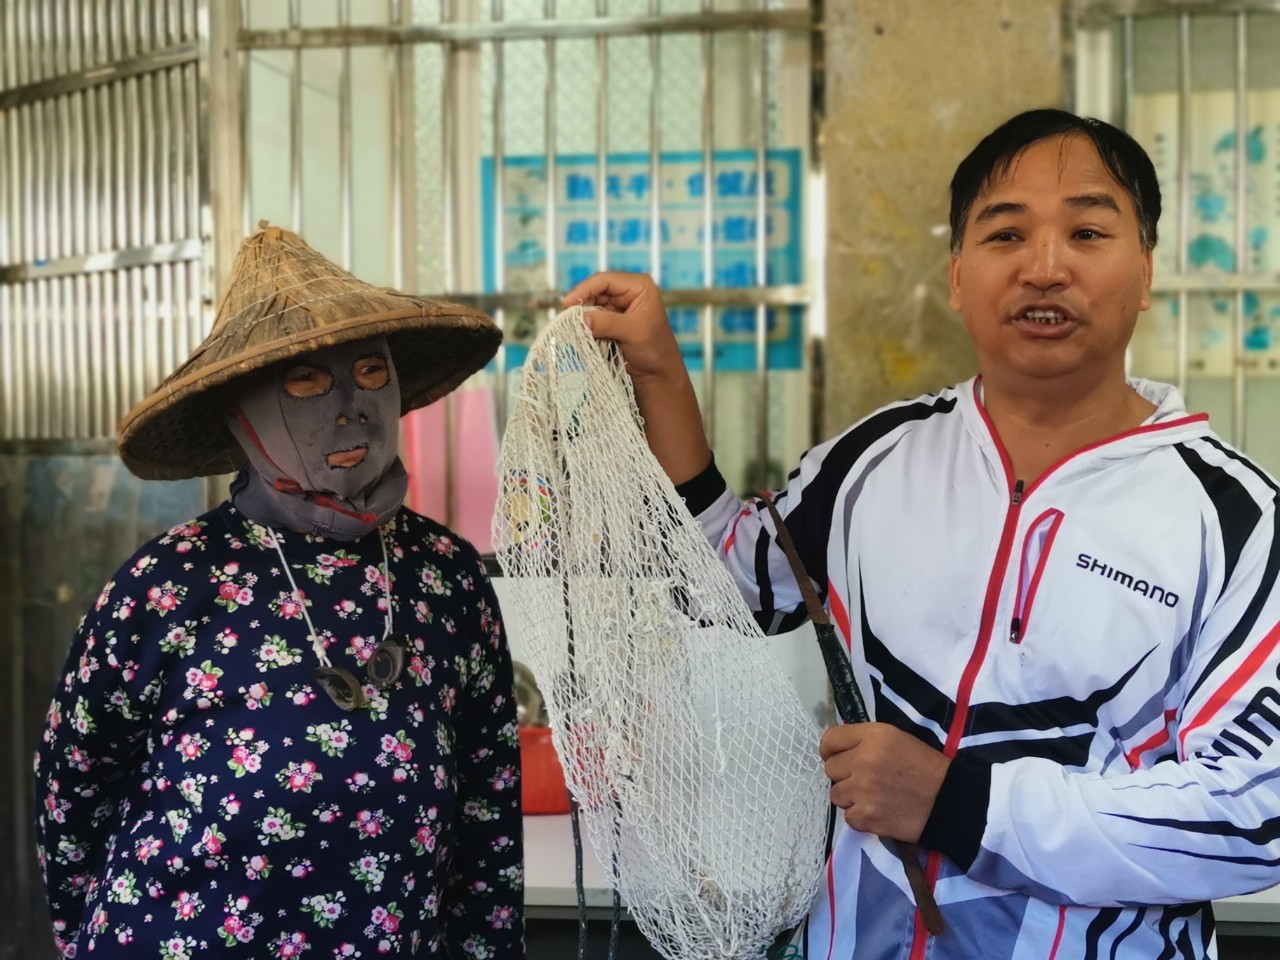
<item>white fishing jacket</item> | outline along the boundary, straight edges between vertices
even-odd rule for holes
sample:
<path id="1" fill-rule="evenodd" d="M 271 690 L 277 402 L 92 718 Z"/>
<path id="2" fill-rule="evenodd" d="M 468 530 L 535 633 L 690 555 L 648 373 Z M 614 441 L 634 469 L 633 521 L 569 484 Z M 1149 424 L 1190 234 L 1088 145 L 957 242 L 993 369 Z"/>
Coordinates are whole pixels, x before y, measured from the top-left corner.
<path id="1" fill-rule="evenodd" d="M 901 864 L 881 842 L 834 817 L 832 854 L 801 940 L 805 957 L 843 960 L 1214 957 L 1211 900 L 1280 883 L 1280 527 L 1275 480 L 1212 434 L 1205 416 L 1188 416 L 1176 389 L 1136 380 L 1132 385 L 1159 408 L 1144 426 L 1069 456 L 1032 485 L 1016 479 L 972 383 L 882 409 L 806 455 L 777 501 L 810 575 L 818 582 L 874 714 L 956 757 L 920 844 L 930 849 L 926 869 L 949 930 L 928 941 L 913 909 Z M 788 629 L 804 617 L 803 602 L 765 509 L 735 499 L 714 467 L 679 489 L 768 630 Z"/>

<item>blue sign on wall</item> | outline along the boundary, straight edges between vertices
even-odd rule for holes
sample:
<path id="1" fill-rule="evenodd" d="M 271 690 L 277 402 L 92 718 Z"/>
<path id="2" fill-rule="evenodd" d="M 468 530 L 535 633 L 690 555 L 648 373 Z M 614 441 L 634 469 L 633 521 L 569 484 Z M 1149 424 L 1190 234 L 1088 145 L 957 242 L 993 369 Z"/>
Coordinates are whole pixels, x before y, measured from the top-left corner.
<path id="1" fill-rule="evenodd" d="M 757 191 L 761 185 L 755 152 L 744 150 L 715 152 L 712 167 L 712 216 L 713 286 L 726 288 L 800 283 L 804 280 L 802 156 L 798 148 L 767 152 L 764 176 L 766 195 L 766 276 L 762 282 L 756 277 Z M 606 190 L 608 269 L 652 273 L 652 188 L 649 154 L 610 154 L 603 185 L 595 154 L 556 157 L 556 256 L 558 289 L 566 291 L 599 268 L 599 190 Z M 667 288 L 697 288 L 704 284 L 704 208 L 706 184 L 700 152 L 662 153 L 659 164 L 662 284 Z M 546 287 L 546 159 L 542 156 L 506 157 L 504 168 L 504 289 L 541 289 Z M 716 370 L 749 371 L 756 368 L 756 309 L 748 305 L 714 309 Z M 791 307 L 767 311 L 769 369 L 799 369 L 803 362 L 803 308 Z M 482 160 L 484 285 L 487 292 L 496 291 L 494 162 L 490 156 Z M 700 369 L 704 360 L 700 307 L 673 307 L 669 315 L 689 369 Z M 509 330 L 506 349 L 509 368 L 522 364 L 529 340 Z"/>

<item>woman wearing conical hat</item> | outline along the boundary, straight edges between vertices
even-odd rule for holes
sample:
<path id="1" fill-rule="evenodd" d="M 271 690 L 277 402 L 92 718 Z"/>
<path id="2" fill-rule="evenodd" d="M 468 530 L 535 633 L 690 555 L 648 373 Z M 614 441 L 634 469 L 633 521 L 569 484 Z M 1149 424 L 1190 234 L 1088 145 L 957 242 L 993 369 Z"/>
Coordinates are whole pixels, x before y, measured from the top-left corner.
<path id="1" fill-rule="evenodd" d="M 243 244 L 212 332 L 195 353 L 123 421 L 121 459 L 143 479 L 172 479 L 238 471 L 228 502 L 144 545 L 120 569 L 80 624 L 37 756 L 38 840 L 58 946 L 66 957 L 366 957 L 394 952 L 494 959 L 523 956 L 520 795 L 511 666 L 496 600 L 475 549 L 447 529 L 402 507 L 407 478 L 396 453 L 399 415 L 443 396 L 486 363 L 501 340 L 491 320 L 468 308 L 367 286 L 323 258 L 292 233 L 265 226 Z"/>

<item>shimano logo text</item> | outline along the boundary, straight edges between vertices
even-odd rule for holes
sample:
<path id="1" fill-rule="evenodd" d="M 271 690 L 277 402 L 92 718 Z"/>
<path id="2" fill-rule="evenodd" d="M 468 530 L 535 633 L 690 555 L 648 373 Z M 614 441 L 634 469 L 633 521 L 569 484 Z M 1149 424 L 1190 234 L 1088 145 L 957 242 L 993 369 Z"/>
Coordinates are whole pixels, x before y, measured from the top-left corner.
<path id="1" fill-rule="evenodd" d="M 1075 566 L 1100 575 L 1150 599 L 1157 601 L 1170 608 L 1176 607 L 1179 601 L 1178 595 L 1158 585 L 1149 583 L 1130 574 L 1115 568 L 1085 553 L 1080 553 L 1077 558 Z"/>

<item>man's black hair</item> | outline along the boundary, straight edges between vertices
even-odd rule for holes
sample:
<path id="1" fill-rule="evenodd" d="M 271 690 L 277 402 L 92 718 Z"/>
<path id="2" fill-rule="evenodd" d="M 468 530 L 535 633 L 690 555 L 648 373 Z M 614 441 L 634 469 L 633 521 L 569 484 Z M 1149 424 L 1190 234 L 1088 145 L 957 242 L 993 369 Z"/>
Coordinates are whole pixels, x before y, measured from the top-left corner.
<path id="1" fill-rule="evenodd" d="M 1147 153 L 1129 134 L 1103 121 L 1081 117 L 1058 109 L 1038 109 L 1019 114 L 1004 123 L 985 137 L 959 164 L 951 181 L 950 227 L 952 253 L 959 253 L 969 213 L 978 196 L 992 181 L 1006 175 L 1019 156 L 1030 146 L 1042 140 L 1063 136 L 1081 136 L 1092 142 L 1109 173 L 1125 190 L 1133 201 L 1140 227 L 1140 240 L 1145 250 L 1153 249 L 1157 241 L 1157 225 L 1161 211 L 1161 196 L 1154 167 Z"/>

